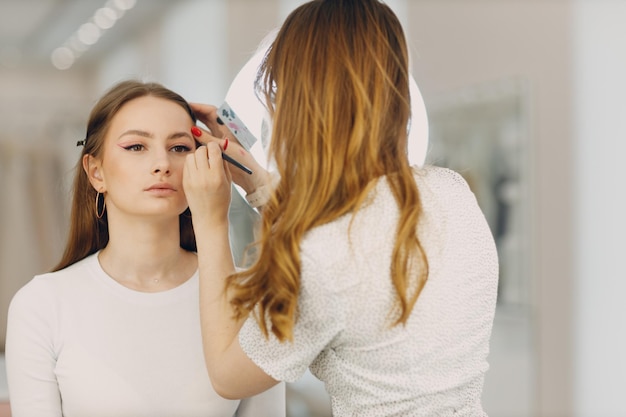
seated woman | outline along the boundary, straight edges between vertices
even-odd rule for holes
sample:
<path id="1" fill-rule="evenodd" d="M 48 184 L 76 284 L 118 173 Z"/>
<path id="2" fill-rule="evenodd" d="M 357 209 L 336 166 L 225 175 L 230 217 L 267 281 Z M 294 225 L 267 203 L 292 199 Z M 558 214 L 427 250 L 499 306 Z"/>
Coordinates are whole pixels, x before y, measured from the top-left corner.
<path id="1" fill-rule="evenodd" d="M 12 300 L 9 312 L 6 351 L 9 392 L 13 417 L 62 416 L 204 417 L 213 416 L 285 416 L 284 384 L 242 400 L 225 400 L 214 391 L 205 367 L 199 318 L 199 281 L 195 237 L 182 181 L 185 158 L 196 149 L 197 144 L 190 132 L 196 121 L 194 113 L 182 97 L 158 84 L 125 80 L 106 92 L 92 110 L 74 180 L 71 227 L 65 253 L 53 272 L 37 276 L 18 292 Z"/>

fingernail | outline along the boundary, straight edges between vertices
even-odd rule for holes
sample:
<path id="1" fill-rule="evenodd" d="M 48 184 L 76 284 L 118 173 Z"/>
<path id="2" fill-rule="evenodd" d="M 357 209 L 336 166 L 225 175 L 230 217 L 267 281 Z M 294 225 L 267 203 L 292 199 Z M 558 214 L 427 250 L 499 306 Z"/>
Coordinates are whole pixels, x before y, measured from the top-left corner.
<path id="1" fill-rule="evenodd" d="M 226 150 L 228 146 L 229 142 L 228 138 L 225 138 L 225 142 L 223 147 L 223 151 L 227 151 Z"/>
<path id="2" fill-rule="evenodd" d="M 220 117 L 217 117 L 217 123 L 221 125 L 222 125 L 224 124 Z"/>
<path id="3" fill-rule="evenodd" d="M 194 126 L 191 128 L 191 132 L 195 137 L 199 137 L 203 134 L 202 133 L 201 129 L 196 126 Z"/>

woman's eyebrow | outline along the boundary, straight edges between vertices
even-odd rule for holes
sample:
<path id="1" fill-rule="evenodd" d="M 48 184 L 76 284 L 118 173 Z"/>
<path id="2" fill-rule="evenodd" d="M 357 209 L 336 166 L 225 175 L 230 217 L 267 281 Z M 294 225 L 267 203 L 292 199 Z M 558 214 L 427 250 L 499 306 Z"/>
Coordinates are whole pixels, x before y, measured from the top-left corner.
<path id="1" fill-rule="evenodd" d="M 154 136 L 152 133 L 145 131 L 134 129 L 133 129 L 125 131 L 118 137 L 120 138 L 127 135 L 133 135 L 140 136 L 148 138 L 153 138 Z"/>
<path id="2" fill-rule="evenodd" d="M 131 129 L 122 133 L 119 137 L 120 138 L 124 136 L 131 135 L 139 136 L 149 138 L 153 138 L 154 134 L 146 131 L 135 129 Z M 182 131 L 178 132 L 175 132 L 167 136 L 167 140 L 171 140 L 176 139 L 183 137 L 188 138 L 193 140 L 192 136 L 189 132 Z"/>
<path id="3" fill-rule="evenodd" d="M 183 131 L 179 132 L 177 132 L 170 134 L 167 138 L 168 140 L 177 139 L 183 137 L 188 138 L 193 140 L 194 139 L 191 134 L 191 133 Z"/>

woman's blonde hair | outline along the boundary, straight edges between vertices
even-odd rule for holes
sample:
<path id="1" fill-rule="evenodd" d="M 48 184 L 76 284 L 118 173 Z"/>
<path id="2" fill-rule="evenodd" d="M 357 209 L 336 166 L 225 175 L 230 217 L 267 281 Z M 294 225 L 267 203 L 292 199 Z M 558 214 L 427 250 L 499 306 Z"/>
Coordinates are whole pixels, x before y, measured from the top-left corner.
<path id="1" fill-rule="evenodd" d="M 53 269 L 55 271 L 62 269 L 102 249 L 107 245 L 109 238 L 106 210 L 101 218 L 96 217 L 96 190 L 92 187 L 82 165 L 83 156 L 89 154 L 97 158 L 102 158 L 105 138 L 109 127 L 114 117 L 125 104 L 134 99 L 146 96 L 150 96 L 169 100 L 179 105 L 187 112 L 194 123 L 196 122 L 195 114 L 186 101 L 178 94 L 157 83 L 132 80 L 125 80 L 113 86 L 100 98 L 91 111 L 88 122 L 86 135 L 83 141 L 83 149 L 75 169 L 69 233 L 67 244 L 61 259 Z M 196 243 L 189 209 L 179 216 L 181 239 L 180 246 L 190 251 L 196 251 Z"/>
<path id="2" fill-rule="evenodd" d="M 256 245 L 257 259 L 248 270 L 230 277 L 228 284 L 236 314 L 241 318 L 253 311 L 264 333 L 268 335 L 268 319 L 272 331 L 279 340 L 292 340 L 300 283 L 300 244 L 305 233 L 317 226 L 330 222 L 347 213 L 355 213 L 380 177 L 386 176 L 400 211 L 396 240 L 391 263 L 391 275 L 398 299 L 394 325 L 406 322 L 428 275 L 427 259 L 417 237 L 417 225 L 421 210 L 420 199 L 407 153 L 407 128 L 410 115 L 408 52 L 401 24 L 389 7 L 376 0 L 316 0 L 302 5 L 289 15 L 269 49 L 257 75 L 256 85 L 272 116 L 273 128 L 269 154 L 274 161 L 281 179 L 270 201 L 262 210 L 261 236 Z M 420 265 L 417 283 L 415 279 L 415 265 Z"/>

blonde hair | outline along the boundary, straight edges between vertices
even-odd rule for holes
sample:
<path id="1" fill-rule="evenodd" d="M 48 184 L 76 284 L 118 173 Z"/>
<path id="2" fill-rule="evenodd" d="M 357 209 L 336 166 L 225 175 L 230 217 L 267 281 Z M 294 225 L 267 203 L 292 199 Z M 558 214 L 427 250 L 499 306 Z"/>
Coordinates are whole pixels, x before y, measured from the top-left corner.
<path id="1" fill-rule="evenodd" d="M 391 262 L 391 276 L 398 296 L 394 325 L 406 322 L 426 280 L 428 269 L 426 257 L 417 237 L 417 226 L 421 210 L 420 198 L 407 154 L 407 127 L 410 116 L 408 53 L 401 25 L 390 8 L 376 0 L 318 0 L 304 4 L 292 12 L 279 31 L 258 72 L 256 85 L 272 116 L 273 128 L 269 154 L 274 161 L 281 179 L 271 199 L 262 212 L 261 236 L 256 245 L 257 258 L 249 269 L 230 277 L 228 283 L 232 304 L 239 318 L 254 311 L 262 331 L 268 336 L 268 323 L 273 334 L 281 341 L 292 339 L 300 284 L 300 244 L 305 233 L 317 226 L 330 222 L 347 213 L 355 213 L 379 178 L 385 175 L 400 210 L 396 241 Z M 421 266 L 417 283 L 409 278 L 416 258 Z"/>
<path id="2" fill-rule="evenodd" d="M 97 102 L 90 113 L 83 149 L 75 169 L 69 233 L 67 244 L 61 259 L 52 271 L 58 271 L 102 249 L 107 245 L 109 238 L 106 210 L 101 218 L 96 217 L 96 191 L 91 185 L 82 165 L 83 156 L 89 154 L 97 158 L 102 158 L 104 141 L 109 127 L 114 117 L 126 103 L 140 97 L 149 96 L 166 99 L 179 105 L 187 112 L 195 124 L 197 118 L 189 105 L 181 96 L 157 83 L 132 80 L 125 80 L 111 87 Z M 196 243 L 189 208 L 179 216 L 181 245 L 185 250 L 196 251 Z"/>

